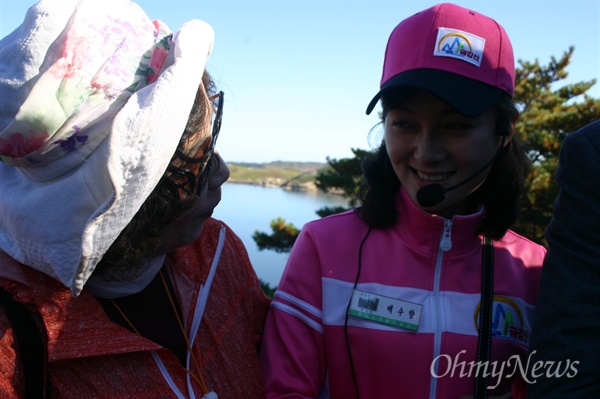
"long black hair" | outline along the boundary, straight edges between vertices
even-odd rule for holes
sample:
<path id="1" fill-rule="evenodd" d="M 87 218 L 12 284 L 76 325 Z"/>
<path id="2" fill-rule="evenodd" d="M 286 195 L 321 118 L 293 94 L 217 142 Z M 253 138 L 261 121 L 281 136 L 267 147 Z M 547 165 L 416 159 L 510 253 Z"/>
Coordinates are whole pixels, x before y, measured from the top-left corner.
<path id="1" fill-rule="evenodd" d="M 515 134 L 510 141 L 504 148 L 492 166 L 489 175 L 481 186 L 466 199 L 472 207 L 483 205 L 487 211 L 478 232 L 487 234 L 496 239 L 500 239 L 517 219 L 521 208 L 521 204 L 530 170 L 530 161 Z M 365 159 L 363 163 L 364 184 L 360 193 L 362 205 L 357 211 L 365 223 L 374 228 L 386 228 L 395 224 L 399 217 L 395 203 L 397 194 L 401 184 L 392 167 L 384 140 L 375 152 L 374 157 Z M 511 99 L 507 96 L 503 96 L 497 102 L 498 119 L 511 120 L 518 112 Z M 392 106 L 383 99 L 383 120 Z"/>

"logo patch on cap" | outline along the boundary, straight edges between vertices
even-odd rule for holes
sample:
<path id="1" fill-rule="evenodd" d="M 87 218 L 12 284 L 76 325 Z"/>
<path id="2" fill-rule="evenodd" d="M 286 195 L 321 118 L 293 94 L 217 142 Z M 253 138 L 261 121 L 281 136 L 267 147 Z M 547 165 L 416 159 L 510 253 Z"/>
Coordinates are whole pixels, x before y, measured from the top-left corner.
<path id="1" fill-rule="evenodd" d="M 450 57 L 466 61 L 478 67 L 480 67 L 485 43 L 485 39 L 469 33 L 454 29 L 446 28 L 439 28 L 434 51 L 434 56 Z"/>

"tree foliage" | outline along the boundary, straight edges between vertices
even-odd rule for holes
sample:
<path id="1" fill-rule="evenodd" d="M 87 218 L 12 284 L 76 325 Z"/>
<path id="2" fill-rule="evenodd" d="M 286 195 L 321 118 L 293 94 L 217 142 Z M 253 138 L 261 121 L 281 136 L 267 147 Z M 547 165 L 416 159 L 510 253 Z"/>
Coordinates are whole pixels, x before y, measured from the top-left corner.
<path id="1" fill-rule="evenodd" d="M 527 197 L 521 211 L 521 216 L 514 229 L 525 236 L 539 243 L 544 243 L 544 231 L 552 215 L 554 201 L 558 193 L 558 187 L 555 180 L 555 175 L 558 164 L 558 153 L 563 140 L 568 134 L 597 119 L 600 114 L 600 99 L 594 99 L 585 93 L 597 82 L 593 80 L 556 87 L 558 83 L 568 77 L 567 68 L 571 60 L 575 48 L 571 47 L 558 59 L 552 57 L 549 65 L 541 66 L 538 61 L 532 62 L 519 61 L 519 66 L 516 71 L 515 102 L 520 111 L 520 117 L 516 127 L 516 131 L 528 152 L 533 168 L 529 181 L 529 187 Z"/>
<path id="2" fill-rule="evenodd" d="M 586 92 L 597 82 L 593 80 L 558 86 L 560 82 L 568 77 L 567 68 L 570 63 L 575 48 L 571 47 L 558 59 L 552 56 L 548 65 L 541 65 L 537 60 L 530 62 L 519 60 L 516 72 L 516 83 L 514 100 L 521 115 L 516 126 L 516 133 L 524 144 L 533 167 L 529 180 L 528 194 L 523 204 L 521 216 L 514 229 L 521 234 L 539 243 L 544 243 L 544 231 L 552 215 L 554 201 L 558 193 L 558 187 L 555 180 L 560 146 L 566 135 L 597 119 L 600 114 L 600 99 L 591 98 Z M 362 177 L 361 163 L 364 158 L 373 155 L 371 151 L 352 149 L 354 157 L 341 159 L 327 159 L 328 167 L 317 174 L 316 181 L 317 187 L 324 192 L 335 191 L 341 192 L 348 200 L 349 207 L 355 207 L 359 201 L 358 195 Z M 260 249 L 270 249 L 280 252 L 285 252 L 290 250 L 298 233 L 297 229 L 280 218 L 271 222 L 272 234 L 255 232 L 254 237 Z M 342 207 L 319 209 L 318 213 L 321 217 L 346 210 Z"/>
<path id="3" fill-rule="evenodd" d="M 362 178 L 362 161 L 366 158 L 372 155 L 371 151 L 359 149 L 350 149 L 355 156 L 352 158 L 346 158 L 338 160 L 327 157 L 328 167 L 320 171 L 316 176 L 315 181 L 317 188 L 326 193 L 332 191 L 338 191 L 347 199 L 350 207 L 355 207 L 358 203 L 358 192 Z"/>
<path id="4" fill-rule="evenodd" d="M 271 286 L 271 285 L 264 281 L 259 279 L 260 284 L 263 291 L 269 298 L 273 298 L 276 288 Z"/>
<path id="5" fill-rule="evenodd" d="M 273 232 L 272 234 L 263 233 L 257 230 L 253 233 L 253 239 L 256 243 L 260 251 L 265 249 L 272 250 L 279 253 L 285 252 L 289 252 L 299 233 L 299 230 L 292 224 L 286 223 L 285 219 L 279 217 L 271 221 L 270 226 Z"/>

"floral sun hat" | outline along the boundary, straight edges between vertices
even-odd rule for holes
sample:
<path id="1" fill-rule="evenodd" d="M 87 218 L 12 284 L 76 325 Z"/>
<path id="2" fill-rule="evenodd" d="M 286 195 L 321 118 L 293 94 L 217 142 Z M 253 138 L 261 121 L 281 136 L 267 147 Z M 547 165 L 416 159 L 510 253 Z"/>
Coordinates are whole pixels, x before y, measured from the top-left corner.
<path id="1" fill-rule="evenodd" d="M 151 21 L 141 8 L 131 0 L 42 0 L 29 9 L 22 25 L 0 41 L 0 249 L 19 261 L 58 280 L 78 295 L 104 253 L 135 214 L 163 175 L 182 135 L 213 44 L 214 34 L 209 24 L 196 20 L 187 22 L 174 34 L 161 21 Z"/>

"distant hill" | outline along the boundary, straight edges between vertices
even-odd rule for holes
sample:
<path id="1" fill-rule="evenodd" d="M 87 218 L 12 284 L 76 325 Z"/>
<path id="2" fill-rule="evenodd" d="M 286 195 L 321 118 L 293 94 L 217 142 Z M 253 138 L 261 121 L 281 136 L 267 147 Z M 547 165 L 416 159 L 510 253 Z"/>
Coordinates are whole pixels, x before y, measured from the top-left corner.
<path id="1" fill-rule="evenodd" d="M 326 163 L 308 162 L 297 162 L 275 161 L 265 163 L 246 163 L 228 162 L 228 165 L 234 165 L 251 169 L 275 169 L 292 170 L 300 172 L 307 172 L 316 171 L 328 165 Z"/>
<path id="2" fill-rule="evenodd" d="M 229 182 L 236 183 L 252 184 L 271 187 L 279 187 L 290 190 L 297 191 L 302 191 L 317 190 L 314 181 L 317 172 L 323 168 L 327 167 L 327 163 L 274 161 L 266 163 L 247 163 L 227 162 L 231 172 Z"/>

